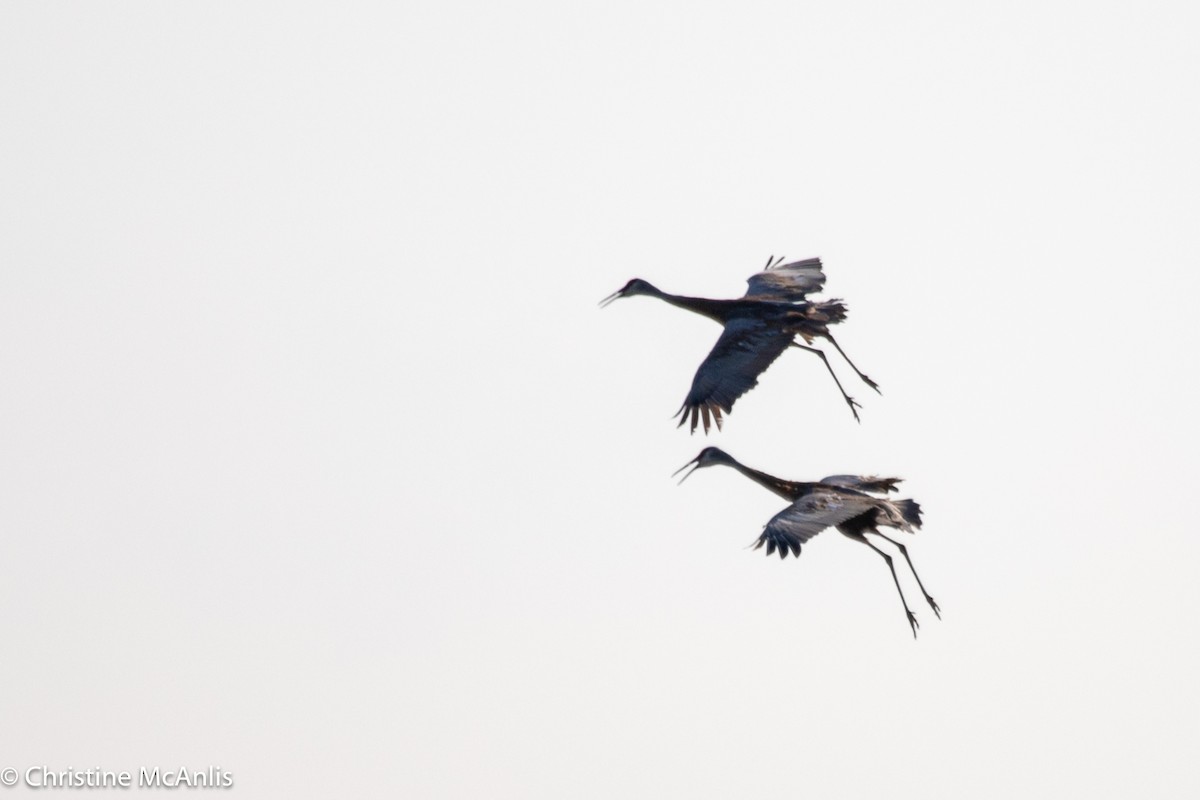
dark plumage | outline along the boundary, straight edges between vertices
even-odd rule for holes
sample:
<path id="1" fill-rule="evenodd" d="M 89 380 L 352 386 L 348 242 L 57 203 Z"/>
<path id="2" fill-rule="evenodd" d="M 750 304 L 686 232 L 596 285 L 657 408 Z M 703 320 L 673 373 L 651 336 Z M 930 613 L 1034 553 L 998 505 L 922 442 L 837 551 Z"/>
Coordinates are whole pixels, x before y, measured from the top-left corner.
<path id="1" fill-rule="evenodd" d="M 911 533 L 921 527 L 921 510 L 918 503 L 910 499 L 895 500 L 873 497 L 869 493 L 885 494 L 895 490 L 901 479 L 844 475 L 829 476 L 817 482 L 797 482 L 784 480 L 745 466 L 719 448 L 709 446 L 680 470 L 693 467 L 680 482 L 697 469 L 714 465 L 727 465 L 791 503 L 768 522 L 754 546 L 756 550 L 765 546 L 767 555 L 778 551 L 781 559 L 790 554 L 799 557 L 801 545 L 831 525 L 847 537 L 866 545 L 881 555 L 888 564 L 915 638 L 918 626 L 917 619 L 907 605 L 892 563 L 892 557 L 877 547 L 864 536 L 869 533 L 889 541 L 898 548 L 906 560 L 927 602 L 940 619 L 940 608 L 924 588 L 904 545 L 880 532 L 880 525 Z"/>
<path id="2" fill-rule="evenodd" d="M 692 433 L 701 421 L 707 434 L 713 421 L 720 429 L 723 414 L 730 413 L 734 402 L 757 384 L 758 377 L 791 345 L 817 354 L 824 362 L 856 419 L 858 404 L 845 392 L 822 351 L 809 346 L 815 338 L 825 338 L 846 358 L 829 331 L 829 326 L 842 322 L 846 315 L 846 307 L 840 300 L 808 301 L 806 295 L 821 290 L 825 280 L 819 258 L 812 258 L 783 265 L 769 260 L 766 269 L 750 277 L 746 294 L 740 299 L 720 300 L 673 295 L 663 292 L 644 280 L 634 279 L 602 302 L 602 306 L 622 297 L 648 295 L 712 319 L 724 326 L 724 331 L 697 371 L 690 390 L 679 411 L 681 427 L 690 417 Z M 845 358 L 864 382 L 878 391 L 878 386 Z M 795 342 L 799 336 L 806 344 Z"/>

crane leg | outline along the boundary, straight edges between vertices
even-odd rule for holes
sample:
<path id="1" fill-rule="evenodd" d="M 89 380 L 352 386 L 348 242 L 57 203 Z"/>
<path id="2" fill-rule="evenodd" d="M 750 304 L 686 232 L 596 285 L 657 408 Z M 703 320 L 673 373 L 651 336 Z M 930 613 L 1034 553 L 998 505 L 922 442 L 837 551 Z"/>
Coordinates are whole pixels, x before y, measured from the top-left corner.
<path id="1" fill-rule="evenodd" d="M 892 574 L 895 584 L 903 605 L 905 609 L 907 618 L 913 632 L 914 638 L 917 638 L 917 631 L 919 624 L 913 612 L 908 607 L 894 569 L 893 560 L 891 556 L 877 547 L 863 536 L 861 533 L 856 536 L 852 537 L 865 544 L 879 554 L 884 558 Z"/>
<path id="2" fill-rule="evenodd" d="M 814 353 L 820 357 L 830 373 L 843 397 L 849 406 L 856 421 L 861 422 L 857 411 L 858 403 L 846 393 L 823 351 L 816 348 L 800 344 L 792 341 L 791 346 Z"/>
<path id="3" fill-rule="evenodd" d="M 901 543 L 877 531 L 871 532 L 890 542 L 896 546 L 905 558 L 927 602 L 940 620 L 940 609 L 936 602 L 925 589 L 908 554 L 907 548 Z"/>
<path id="4" fill-rule="evenodd" d="M 871 379 L 857 368 L 830 334 L 826 333 L 823 335 L 837 350 L 852 368 L 860 378 L 864 382 L 878 393 L 882 394 L 878 384 Z"/>

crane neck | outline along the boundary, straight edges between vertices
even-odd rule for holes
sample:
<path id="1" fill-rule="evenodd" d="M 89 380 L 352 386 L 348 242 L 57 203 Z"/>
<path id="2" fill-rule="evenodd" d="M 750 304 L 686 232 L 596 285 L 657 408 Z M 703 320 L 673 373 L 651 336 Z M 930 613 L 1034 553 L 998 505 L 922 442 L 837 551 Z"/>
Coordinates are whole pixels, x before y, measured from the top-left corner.
<path id="1" fill-rule="evenodd" d="M 670 304 L 693 312 L 709 318 L 722 324 L 726 322 L 731 301 L 686 296 L 670 294 L 654 288 L 652 295 Z"/>
<path id="2" fill-rule="evenodd" d="M 793 501 L 797 499 L 805 493 L 804 485 L 784 480 L 744 465 L 730 457 L 728 462 L 730 466 L 748 478 L 786 500 Z"/>

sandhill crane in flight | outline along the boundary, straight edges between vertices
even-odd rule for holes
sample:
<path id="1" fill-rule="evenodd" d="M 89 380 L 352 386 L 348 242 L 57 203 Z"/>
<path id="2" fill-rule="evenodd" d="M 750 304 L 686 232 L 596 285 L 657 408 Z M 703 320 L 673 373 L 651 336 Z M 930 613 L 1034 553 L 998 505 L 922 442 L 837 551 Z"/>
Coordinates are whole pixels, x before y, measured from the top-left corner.
<path id="1" fill-rule="evenodd" d="M 757 379 L 790 345 L 817 354 L 825 364 L 856 419 L 858 403 L 846 393 L 823 352 L 810 346 L 816 337 L 827 339 L 867 385 L 879 392 L 879 386 L 856 367 L 829 332 L 829 326 L 845 319 L 846 309 L 841 300 L 807 301 L 808 294 L 820 291 L 825 281 L 819 257 L 781 265 L 782 257 L 777 262 L 769 258 L 765 269 L 749 278 L 747 293 L 740 299 L 710 299 L 667 294 L 642 279 L 634 279 L 601 302 L 602 307 L 621 297 L 647 295 L 707 317 L 723 325 L 724 331 L 696 372 L 691 389 L 679 411 L 681 427 L 690 415 L 693 434 L 701 417 L 706 434 L 710 429 L 710 414 L 720 430 L 723 413 L 730 413 L 734 402 L 757 384 Z M 794 341 L 799 335 L 807 344 Z"/>
<path id="2" fill-rule="evenodd" d="M 901 479 L 844 475 L 829 476 L 817 482 L 799 482 L 787 481 L 745 466 L 719 448 L 709 447 L 674 474 L 692 467 L 681 479 L 680 484 L 697 469 L 715 465 L 727 465 L 792 503 L 768 522 L 753 549 L 759 549 L 765 544 L 768 557 L 778 549 L 781 560 L 791 553 L 798 558 L 802 544 L 829 526 L 833 526 L 846 537 L 865 544 L 884 558 L 890 570 L 915 638 L 920 624 L 906 602 L 890 556 L 866 538 L 865 534 L 874 534 L 894 544 L 905 558 L 927 602 L 940 620 L 940 608 L 925 589 L 903 544 L 878 531 L 880 525 L 911 533 L 921 526 L 920 506 L 912 499 L 894 500 L 873 497 L 867 493 L 884 494 L 894 491 Z"/>

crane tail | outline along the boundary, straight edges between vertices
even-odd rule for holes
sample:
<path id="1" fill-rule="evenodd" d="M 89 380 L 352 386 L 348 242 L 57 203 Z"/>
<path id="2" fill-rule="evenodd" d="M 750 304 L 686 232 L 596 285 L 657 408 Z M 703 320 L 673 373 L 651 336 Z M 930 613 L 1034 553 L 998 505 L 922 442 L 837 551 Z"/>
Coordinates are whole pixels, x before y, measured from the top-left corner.
<path id="1" fill-rule="evenodd" d="M 895 505 L 906 522 L 917 528 L 922 527 L 921 510 L 920 506 L 916 501 L 909 499 L 893 501 Z"/>
<path id="2" fill-rule="evenodd" d="M 877 526 L 881 525 L 912 533 L 922 525 L 921 508 L 917 502 L 911 499 L 893 500 L 884 500 L 880 499 L 876 508 L 876 512 L 866 530 L 879 533 Z"/>
<path id="3" fill-rule="evenodd" d="M 843 300 L 830 300 L 815 303 L 813 309 L 820 320 L 826 324 L 836 324 L 844 321 L 847 314 L 847 308 Z"/>

